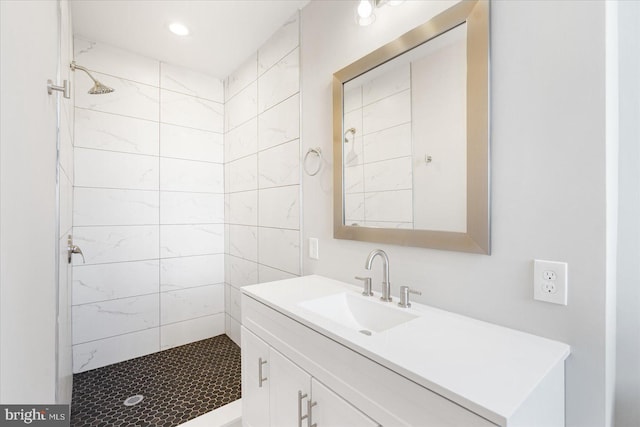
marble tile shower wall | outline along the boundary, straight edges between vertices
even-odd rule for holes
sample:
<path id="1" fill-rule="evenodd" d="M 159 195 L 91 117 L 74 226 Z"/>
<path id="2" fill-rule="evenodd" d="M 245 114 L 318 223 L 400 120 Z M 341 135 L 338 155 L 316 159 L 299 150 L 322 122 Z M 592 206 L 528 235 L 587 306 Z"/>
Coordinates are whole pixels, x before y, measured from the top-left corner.
<path id="1" fill-rule="evenodd" d="M 75 60 L 90 69 L 101 82 L 116 89 L 112 94 L 98 96 L 85 93 L 92 83 L 84 73 L 76 71 L 75 138 L 74 239 L 85 253 L 86 265 L 77 255 L 74 260 L 72 309 L 74 372 L 80 372 L 224 333 L 224 87 L 220 80 L 98 43 L 75 39 Z"/>
<path id="2" fill-rule="evenodd" d="M 355 128 L 355 139 L 352 134 L 346 133 L 346 141 L 344 145 L 346 163 L 344 183 L 345 187 L 345 220 L 347 224 L 391 228 L 413 228 L 412 202 L 413 174 L 411 132 L 411 72 L 409 63 L 388 71 L 383 75 L 345 92 L 344 108 L 345 114 L 345 129 Z"/>
<path id="3" fill-rule="evenodd" d="M 293 277 L 301 274 L 300 259 L 300 164 L 299 19 L 297 14 L 291 18 L 252 56 L 226 79 L 225 182 L 227 230 L 226 234 L 226 332 L 238 345 L 240 340 L 240 288 L 246 285 Z"/>

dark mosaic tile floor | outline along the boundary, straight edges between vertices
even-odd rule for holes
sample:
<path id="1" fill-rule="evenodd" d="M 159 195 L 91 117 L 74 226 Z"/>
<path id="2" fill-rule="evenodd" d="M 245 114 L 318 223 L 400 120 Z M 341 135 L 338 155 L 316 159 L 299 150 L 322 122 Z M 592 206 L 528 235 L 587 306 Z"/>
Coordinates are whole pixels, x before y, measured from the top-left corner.
<path id="1" fill-rule="evenodd" d="M 241 397 L 241 372 L 239 347 L 225 335 L 215 337 L 116 364 L 74 375 L 71 421 L 71 427 L 97 426 L 104 427 L 110 426 L 173 427 L 236 400 Z M 129 397 L 137 394 L 144 395 L 144 400 L 134 406 L 126 406 L 122 403 Z"/>

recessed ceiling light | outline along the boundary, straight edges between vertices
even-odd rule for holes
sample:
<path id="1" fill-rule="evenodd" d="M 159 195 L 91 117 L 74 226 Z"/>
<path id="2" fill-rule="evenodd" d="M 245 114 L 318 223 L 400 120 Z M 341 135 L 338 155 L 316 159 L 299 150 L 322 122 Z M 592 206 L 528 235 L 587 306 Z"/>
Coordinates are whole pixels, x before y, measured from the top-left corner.
<path id="1" fill-rule="evenodd" d="M 174 22 L 169 25 L 169 30 L 173 33 L 180 36 L 185 36 L 189 34 L 189 29 L 184 25 L 183 24 L 178 22 Z"/>

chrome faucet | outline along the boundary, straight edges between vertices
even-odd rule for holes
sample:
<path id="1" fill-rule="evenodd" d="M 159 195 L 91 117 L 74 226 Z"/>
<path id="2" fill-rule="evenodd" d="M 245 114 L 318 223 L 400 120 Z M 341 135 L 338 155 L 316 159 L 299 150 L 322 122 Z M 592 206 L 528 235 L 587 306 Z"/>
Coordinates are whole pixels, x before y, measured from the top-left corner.
<path id="1" fill-rule="evenodd" d="M 365 268 L 370 270 L 372 265 L 373 259 L 377 256 L 381 256 L 383 263 L 383 272 L 382 293 L 381 300 L 388 302 L 392 301 L 392 298 L 390 294 L 389 267 L 389 259 L 387 255 L 383 250 L 379 249 L 375 249 L 369 254 L 365 263 Z"/>

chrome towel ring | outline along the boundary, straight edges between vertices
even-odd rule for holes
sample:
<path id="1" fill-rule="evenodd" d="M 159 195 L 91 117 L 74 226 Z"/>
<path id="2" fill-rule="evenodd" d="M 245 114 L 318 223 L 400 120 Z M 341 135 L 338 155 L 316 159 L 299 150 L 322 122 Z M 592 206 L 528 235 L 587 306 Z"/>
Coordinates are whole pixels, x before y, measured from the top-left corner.
<path id="1" fill-rule="evenodd" d="M 303 168 L 306 173 L 310 176 L 314 176 L 320 171 L 322 164 L 322 152 L 320 146 L 315 148 L 310 148 L 306 153 L 303 159 Z M 307 166 L 308 157 L 312 154 L 318 157 L 316 169 L 312 171 L 310 171 Z"/>

